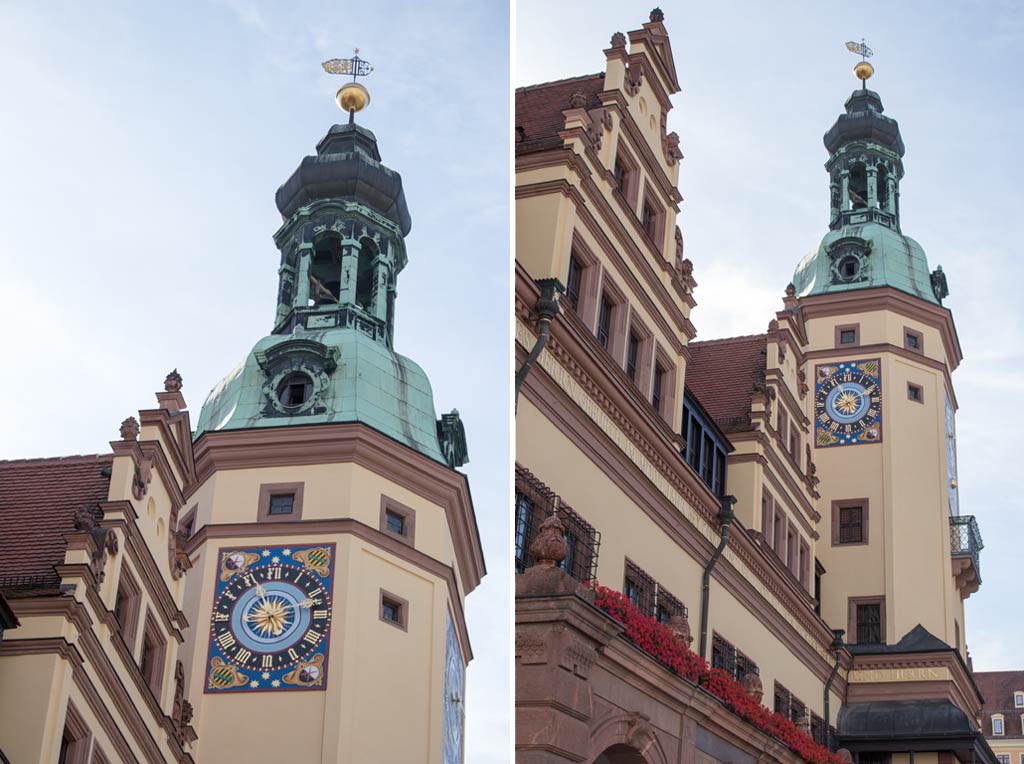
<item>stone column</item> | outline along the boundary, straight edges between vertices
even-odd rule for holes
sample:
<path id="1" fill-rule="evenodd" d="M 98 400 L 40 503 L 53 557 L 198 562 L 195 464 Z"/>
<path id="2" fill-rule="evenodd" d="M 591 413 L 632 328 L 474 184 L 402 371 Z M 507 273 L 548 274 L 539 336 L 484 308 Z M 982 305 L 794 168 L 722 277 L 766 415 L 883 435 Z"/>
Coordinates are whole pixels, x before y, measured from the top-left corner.
<path id="1" fill-rule="evenodd" d="M 840 172 L 841 195 L 841 207 L 842 211 L 847 211 L 851 209 L 851 206 L 849 192 L 849 170 L 844 170 Z"/>
<path id="2" fill-rule="evenodd" d="M 356 295 L 358 268 L 358 263 L 360 248 L 357 242 L 350 240 L 343 240 L 342 245 L 341 270 L 339 293 L 339 303 L 343 305 L 355 305 Z"/>
<path id="3" fill-rule="evenodd" d="M 295 286 L 295 295 L 293 303 L 294 307 L 307 307 L 309 302 L 310 286 L 309 280 L 310 272 L 310 264 L 313 252 L 312 245 L 302 245 L 299 250 L 296 257 L 298 265 L 298 274 Z"/>
<path id="4" fill-rule="evenodd" d="M 887 203 L 885 211 L 891 214 L 895 214 L 895 206 L 896 182 L 892 174 L 888 174 L 886 179 L 887 187 Z"/>
<path id="5" fill-rule="evenodd" d="M 877 166 L 867 166 L 867 204 L 869 209 L 878 208 L 877 182 Z"/>
<path id="6" fill-rule="evenodd" d="M 516 577 L 516 675 L 515 680 L 516 718 L 515 741 L 517 764 L 563 764 L 582 761 L 589 755 L 593 701 L 589 677 L 600 651 L 622 630 L 622 626 L 589 603 L 591 592 L 557 566 L 567 553 L 563 526 L 556 516 L 544 520 L 529 552 L 539 562 Z"/>

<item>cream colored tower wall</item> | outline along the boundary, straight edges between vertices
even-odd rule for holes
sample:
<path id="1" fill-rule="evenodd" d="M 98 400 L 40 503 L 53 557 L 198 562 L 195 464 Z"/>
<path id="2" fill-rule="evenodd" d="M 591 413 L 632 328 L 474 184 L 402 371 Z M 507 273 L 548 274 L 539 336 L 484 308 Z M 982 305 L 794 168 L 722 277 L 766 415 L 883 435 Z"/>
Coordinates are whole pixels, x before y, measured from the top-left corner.
<path id="1" fill-rule="evenodd" d="M 814 458 L 821 480 L 819 510 L 822 516 L 819 556 L 828 572 L 823 581 L 822 617 L 837 628 L 848 624 L 848 597 L 886 595 L 886 642 L 893 643 L 919 623 L 949 645 L 956 645 L 954 618 L 960 619 L 961 641 L 964 627 L 958 595 L 952 579 L 950 565 L 944 410 L 945 373 L 889 350 L 887 346 L 903 347 L 904 326 L 923 332 L 926 357 L 945 362 L 945 355 L 939 332 L 895 313 L 882 311 L 811 319 L 807 324 L 810 351 L 832 350 L 808 362 L 807 379 L 814 379 L 814 366 L 835 361 L 880 357 L 882 364 L 882 443 L 814 449 Z M 864 498 L 869 500 L 868 544 L 836 547 L 831 544 L 832 501 Z M 835 326 L 859 323 L 860 347 L 835 349 Z M 908 399 L 908 382 L 923 387 L 923 404 Z M 813 397 L 808 397 L 808 416 L 813 416 Z"/>
<path id="2" fill-rule="evenodd" d="M 187 692 L 195 707 L 198 760 L 234 757 L 250 760 L 303 757 L 325 762 L 369 761 L 394 762 L 417 761 L 439 762 L 442 754 L 445 637 L 448 610 L 461 611 L 461 602 L 451 603 L 447 580 L 355 535 L 327 531 L 283 535 L 274 522 L 255 527 L 260 484 L 303 482 L 302 521 L 351 518 L 376 531 L 380 527 L 381 496 L 385 496 L 415 510 L 415 549 L 454 567 L 460 601 L 463 590 L 444 508 L 359 465 L 348 463 L 229 470 L 214 473 L 190 498 L 189 505 L 199 506 L 197 529 L 208 524 L 250 524 L 246 536 L 209 538 L 193 553 L 184 612 L 195 627 L 187 660 Z M 234 546 L 296 545 L 336 543 L 332 620 L 325 691 L 205 694 L 210 623 L 219 560 L 218 549 Z M 407 601 L 407 631 L 379 619 L 381 589 Z M 239 736 L 239 722 L 248 730 L 282 730 L 282 735 Z M 305 749 L 296 750 L 295 740 L 304 741 Z"/>
<path id="3" fill-rule="evenodd" d="M 3 689 L 0 708 L 0 739 L 5 753 L 12 762 L 37 762 L 48 764 L 56 762 L 58 750 L 53 747 L 54 741 L 59 740 L 64 724 L 63 713 L 69 692 L 70 666 L 55 654 L 44 654 L 17 656 L 8 655 L 0 656 L 0 685 Z"/>
<path id="4" fill-rule="evenodd" d="M 689 608 L 691 629 L 695 639 L 692 649 L 696 650 L 699 630 L 702 566 L 655 524 L 643 509 L 619 488 L 620 477 L 607 474 L 573 445 L 571 441 L 526 398 L 520 398 L 517 416 L 517 451 L 530 455 L 530 468 L 539 480 L 557 489 L 562 499 L 602 534 L 596 579 L 602 584 L 621 591 L 627 557 L 642 568 Z M 772 704 L 772 682 L 777 678 L 815 713 L 823 715 L 823 682 L 784 644 L 772 635 L 751 611 L 713 578 L 709 614 L 709 646 L 712 632 L 717 632 L 759 665 L 767 706 Z M 842 697 L 835 692 L 832 702 L 833 725 Z"/>

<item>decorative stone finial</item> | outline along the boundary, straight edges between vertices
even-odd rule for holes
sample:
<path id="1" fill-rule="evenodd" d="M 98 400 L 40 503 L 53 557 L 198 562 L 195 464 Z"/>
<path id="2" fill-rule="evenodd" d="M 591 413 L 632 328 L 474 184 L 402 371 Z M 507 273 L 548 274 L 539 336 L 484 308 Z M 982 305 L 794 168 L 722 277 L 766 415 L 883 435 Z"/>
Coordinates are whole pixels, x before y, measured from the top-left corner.
<path id="1" fill-rule="evenodd" d="M 933 292 L 940 303 L 943 299 L 949 295 L 948 282 L 940 264 L 930 275 L 931 284 Z"/>
<path id="2" fill-rule="evenodd" d="M 617 32 L 612 35 L 611 40 L 611 48 L 626 48 L 626 38 L 624 34 L 620 32 Z"/>
<path id="3" fill-rule="evenodd" d="M 586 107 L 587 99 L 584 93 L 580 91 L 574 91 L 569 98 L 569 107 L 573 109 L 582 109 Z"/>
<path id="4" fill-rule="evenodd" d="M 744 675 L 742 679 L 742 684 L 745 691 L 757 701 L 760 702 L 763 696 L 763 684 L 759 676 L 751 672 Z"/>
<path id="5" fill-rule="evenodd" d="M 139 423 L 133 415 L 123 420 L 120 426 L 120 433 L 121 439 L 126 441 L 135 440 L 138 436 L 140 432 L 140 427 Z"/>
<path id="6" fill-rule="evenodd" d="M 564 537 L 565 527 L 557 516 L 550 516 L 541 523 L 537 537 L 530 546 L 530 554 L 540 567 L 549 569 L 558 566 L 564 559 L 568 552 L 568 547 Z"/>
<path id="7" fill-rule="evenodd" d="M 673 634 L 684 641 L 688 648 L 694 640 L 687 618 L 681 614 L 676 614 L 669 619 L 666 625 Z"/>
<path id="8" fill-rule="evenodd" d="M 795 297 L 796 293 L 795 285 L 791 282 L 790 282 L 785 289 L 785 293 L 786 297 Z"/>
<path id="9" fill-rule="evenodd" d="M 178 392 L 182 389 L 183 383 L 182 377 L 175 368 L 167 375 L 164 381 L 164 387 L 166 392 L 173 393 Z"/>
<path id="10" fill-rule="evenodd" d="M 96 518 L 95 513 L 92 508 L 84 505 L 75 510 L 73 517 L 73 523 L 77 531 L 90 531 L 96 527 Z"/>
<path id="11" fill-rule="evenodd" d="M 190 724 L 193 718 L 194 710 L 192 705 L 189 700 L 184 700 L 182 704 L 181 721 L 182 725 L 186 726 Z"/>
<path id="12" fill-rule="evenodd" d="M 656 7 L 651 11 L 649 16 L 650 22 L 655 23 L 664 21 L 664 13 L 660 8 Z"/>

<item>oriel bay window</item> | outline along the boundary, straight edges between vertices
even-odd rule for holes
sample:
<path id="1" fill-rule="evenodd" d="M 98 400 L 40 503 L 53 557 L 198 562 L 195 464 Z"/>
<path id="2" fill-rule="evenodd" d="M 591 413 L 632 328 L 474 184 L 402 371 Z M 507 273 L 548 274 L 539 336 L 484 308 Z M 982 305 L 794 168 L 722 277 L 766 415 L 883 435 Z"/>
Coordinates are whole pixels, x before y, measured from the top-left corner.
<path id="1" fill-rule="evenodd" d="M 555 513 L 565 528 L 564 539 L 567 545 L 567 554 L 561 565 L 562 569 L 581 582 L 594 581 L 601 535 L 556 494 L 522 465 L 517 464 L 514 512 L 515 558 L 516 572 L 521 573 L 535 562 L 530 554 L 530 547 L 543 521 Z"/>
<path id="2" fill-rule="evenodd" d="M 688 390 L 684 390 L 681 435 L 685 442 L 684 459 L 716 495 L 721 496 L 726 493 L 726 472 L 727 466 L 726 455 L 732 447 L 693 394 Z"/>

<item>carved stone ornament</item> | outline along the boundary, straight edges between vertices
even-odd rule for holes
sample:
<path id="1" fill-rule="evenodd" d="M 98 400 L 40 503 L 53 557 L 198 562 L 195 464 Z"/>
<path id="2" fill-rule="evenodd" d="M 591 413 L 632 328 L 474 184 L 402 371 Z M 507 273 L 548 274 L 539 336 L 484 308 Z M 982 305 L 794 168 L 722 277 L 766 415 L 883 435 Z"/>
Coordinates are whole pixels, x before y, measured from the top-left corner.
<path id="1" fill-rule="evenodd" d="M 550 516 L 542 522 L 537 537 L 530 546 L 530 553 L 540 567 L 553 568 L 560 564 L 567 554 L 568 547 L 564 537 L 565 527 L 557 516 Z"/>
<path id="2" fill-rule="evenodd" d="M 763 684 L 759 676 L 753 673 L 746 673 L 742 679 L 742 683 L 744 690 L 756 700 L 760 702 L 763 696 Z"/>
<path id="3" fill-rule="evenodd" d="M 129 416 L 120 424 L 120 435 L 122 440 L 128 441 L 137 439 L 140 432 L 140 424 L 134 416 Z"/>
<path id="4" fill-rule="evenodd" d="M 809 389 L 806 379 L 806 373 L 802 368 L 797 371 L 798 388 L 801 398 L 805 397 Z"/>
<path id="5" fill-rule="evenodd" d="M 148 486 L 152 478 L 152 464 L 151 460 L 144 458 L 135 468 L 132 484 L 132 495 L 137 500 L 143 499 L 146 495 L 148 490 Z"/>
<path id="6" fill-rule="evenodd" d="M 450 467 L 455 469 L 468 463 L 468 448 L 466 438 L 465 429 L 457 409 L 453 409 L 449 414 L 443 414 L 437 423 L 437 431 L 442 453 Z"/>
<path id="7" fill-rule="evenodd" d="M 836 753 L 842 760 L 846 764 L 853 764 L 854 759 L 850 751 L 845 748 L 840 748 Z"/>
<path id="8" fill-rule="evenodd" d="M 666 624 L 669 630 L 676 636 L 684 641 L 687 646 L 691 645 L 694 640 L 687 618 L 680 614 L 676 614 L 671 617 Z"/>
<path id="9" fill-rule="evenodd" d="M 794 297 L 796 293 L 795 286 L 791 281 L 787 286 L 785 290 L 785 297 Z"/>
<path id="10" fill-rule="evenodd" d="M 75 510 L 73 517 L 73 523 L 77 531 L 90 531 L 96 527 L 96 516 L 94 511 L 89 507 L 84 505 Z"/>
<path id="11" fill-rule="evenodd" d="M 783 341 L 778 343 L 778 363 L 782 364 L 785 362 L 787 350 L 786 343 Z"/>
<path id="12" fill-rule="evenodd" d="M 638 712 L 634 712 L 629 715 L 628 724 L 625 736 L 625 742 L 629 745 L 633 745 L 641 741 L 645 738 L 653 737 L 652 728 L 648 719 Z"/>
<path id="13" fill-rule="evenodd" d="M 673 165 L 684 157 L 679 147 L 680 139 L 678 133 L 674 131 L 665 136 L 664 143 L 664 148 L 669 165 Z"/>
<path id="14" fill-rule="evenodd" d="M 779 324 L 777 320 L 773 318 L 769 323 L 768 327 L 768 331 L 772 333 L 777 332 L 779 328 Z"/>
<path id="15" fill-rule="evenodd" d="M 112 557 L 117 555 L 119 550 L 119 544 L 117 536 L 113 530 L 108 530 L 105 539 L 104 546 L 108 555 Z"/>
<path id="16" fill-rule="evenodd" d="M 586 107 L 587 101 L 586 95 L 581 91 L 574 91 L 569 98 L 569 108 L 574 109 L 582 109 Z"/>
<path id="17" fill-rule="evenodd" d="M 651 23 L 656 23 L 664 21 L 664 13 L 660 8 L 656 7 L 650 13 L 649 17 Z"/>
<path id="18" fill-rule="evenodd" d="M 194 710 L 192 705 L 189 700 L 184 700 L 182 704 L 182 710 L 181 721 L 182 725 L 186 726 L 190 724 L 193 718 Z"/>
<path id="19" fill-rule="evenodd" d="M 682 277 L 687 278 L 692 277 L 693 269 L 693 264 L 691 260 L 685 257 L 680 264 L 680 273 Z"/>
<path id="20" fill-rule="evenodd" d="M 182 377 L 176 368 L 165 376 L 164 385 L 165 392 L 173 393 L 178 392 L 182 389 L 183 383 Z"/>
<path id="21" fill-rule="evenodd" d="M 622 32 L 617 32 L 612 35 L 611 40 L 611 48 L 625 48 L 626 44 L 626 37 Z"/>

